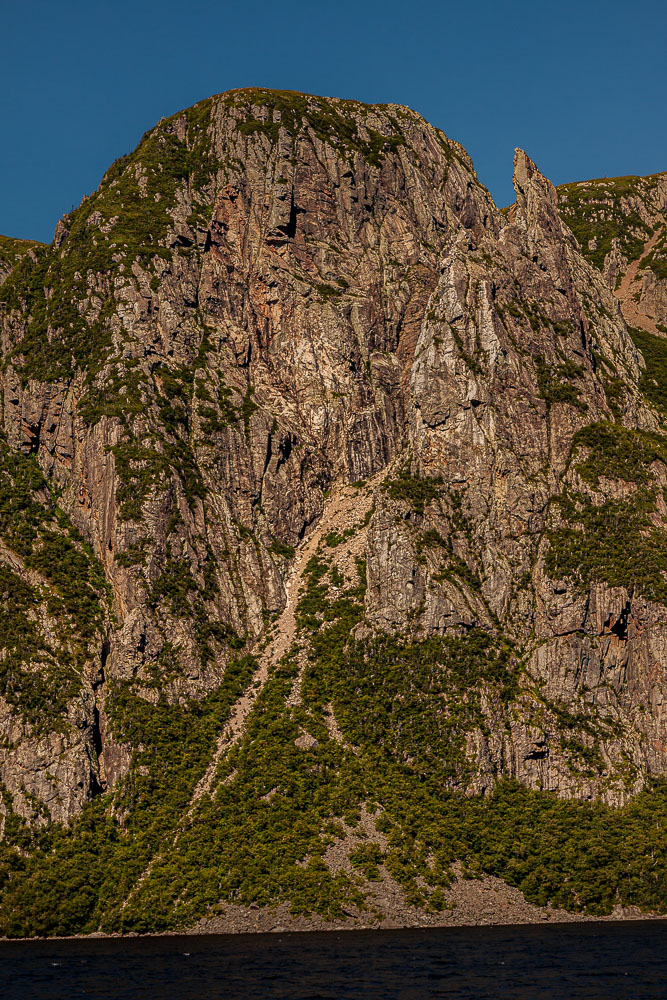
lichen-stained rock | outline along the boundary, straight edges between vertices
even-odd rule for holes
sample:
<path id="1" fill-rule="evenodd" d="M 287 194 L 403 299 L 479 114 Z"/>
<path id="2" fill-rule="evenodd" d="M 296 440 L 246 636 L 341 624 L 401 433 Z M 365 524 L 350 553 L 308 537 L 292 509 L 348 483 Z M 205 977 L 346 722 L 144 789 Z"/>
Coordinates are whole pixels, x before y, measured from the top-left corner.
<path id="1" fill-rule="evenodd" d="M 633 504 L 646 471 L 640 458 L 635 472 L 625 464 L 613 471 L 604 450 L 624 445 L 630 452 L 639 445 L 633 434 L 604 430 L 620 404 L 609 389 L 622 383 L 624 418 L 638 427 L 655 428 L 655 417 L 643 408 L 638 391 L 641 364 L 603 279 L 584 263 L 558 214 L 556 192 L 520 150 L 514 163 L 517 200 L 500 235 L 491 232 L 476 244 L 463 232 L 445 249 L 441 280 L 429 303 L 413 365 L 413 416 L 410 428 L 414 463 L 427 475 L 439 477 L 458 551 L 469 571 L 476 569 L 480 595 L 506 631 L 537 647 L 528 660 L 527 673 L 552 690 L 548 698 L 575 706 L 587 681 L 567 685 L 558 670 L 563 657 L 605 631 L 632 612 L 632 572 L 626 564 L 628 589 L 594 586 L 595 569 L 586 581 L 562 577 L 543 561 L 557 546 L 550 529 L 562 494 L 592 487 L 576 473 L 572 444 L 584 427 L 601 427 L 599 442 L 592 431 L 584 435 L 599 455 L 608 505 Z M 611 757 L 624 753 L 643 774 L 655 756 L 656 739 L 629 705 L 616 703 L 617 727 L 627 726 L 626 743 L 616 737 Z M 512 775 L 576 795 L 582 786 L 551 747 L 549 776 L 526 770 L 513 750 Z M 664 609 L 656 606 L 650 627 L 628 655 L 638 663 L 646 659 L 643 643 L 652 644 L 664 625 Z M 605 670 L 618 662 L 618 653 L 606 650 L 596 658 L 597 684 L 606 684 Z M 657 533 L 655 571 L 661 579 L 665 571 L 663 527 Z M 593 545 L 610 546 L 613 529 L 598 525 Z M 663 524 L 659 492 L 646 523 Z M 582 519 L 582 536 L 570 535 L 566 544 L 574 547 L 590 528 Z M 458 603 L 470 614 L 470 600 L 462 585 Z M 624 792 L 607 780 L 605 792 L 611 799 Z M 653 490 L 660 489 L 665 466 L 659 461 Z M 393 547 L 392 561 L 397 567 L 410 561 Z M 382 533 L 379 550 L 390 543 L 395 530 Z M 626 679 L 615 672 L 617 691 L 626 691 Z M 403 571 L 399 592 L 409 585 L 409 572 Z M 594 512 L 600 492 L 591 500 L 581 498 Z M 597 567 L 612 582 L 611 566 Z M 532 602 L 521 595 L 523 587 L 533 591 Z M 470 624 L 483 624 L 478 612 Z M 385 583 L 380 592 L 393 593 Z"/>
<path id="2" fill-rule="evenodd" d="M 243 740 L 259 751 L 281 729 L 266 722 L 290 671 L 284 723 L 298 719 L 282 776 L 330 746 L 359 766 L 381 750 L 392 764 L 449 791 L 488 794 L 502 777 L 566 797 L 620 804 L 666 770 L 667 442 L 661 272 L 665 177 L 553 187 L 522 150 L 515 154 L 516 204 L 500 213 L 478 181 L 465 151 L 407 108 L 245 89 L 219 95 L 161 122 L 107 172 L 98 190 L 62 221 L 50 247 L 0 245 L 2 452 L 0 582 L 15 608 L 0 620 L 0 762 L 5 812 L 33 823 L 72 822 L 90 800 L 103 800 L 106 818 L 139 844 L 124 898 L 108 904 L 118 927 L 151 891 L 153 866 L 170 887 L 178 881 L 167 860 L 229 759 L 235 762 L 220 786 L 229 790 L 249 760 Z M 263 804 L 283 801 L 263 771 L 246 784 Z M 328 759 L 314 766 L 325 787 L 335 770 Z M 294 864 L 319 855 L 310 842 Z"/>

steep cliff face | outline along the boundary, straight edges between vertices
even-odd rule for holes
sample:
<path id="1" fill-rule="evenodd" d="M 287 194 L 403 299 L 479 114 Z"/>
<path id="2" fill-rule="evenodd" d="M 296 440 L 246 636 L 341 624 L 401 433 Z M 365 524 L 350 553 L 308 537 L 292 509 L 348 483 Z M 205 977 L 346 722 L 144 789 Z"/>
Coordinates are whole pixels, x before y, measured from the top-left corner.
<path id="1" fill-rule="evenodd" d="M 616 304 L 598 275 L 582 262 L 571 235 L 559 218 L 555 191 L 521 152 L 514 163 L 517 201 L 502 232 L 472 246 L 464 234 L 443 258 L 443 276 L 425 321 L 413 377 L 415 419 L 412 430 L 415 451 L 428 473 L 441 476 L 449 505 L 455 500 L 459 523 L 450 509 L 448 533 L 457 555 L 477 571 L 478 590 L 491 616 L 521 649 L 526 658 L 515 701 L 502 727 L 489 721 L 490 739 L 477 735 L 480 774 L 511 773 L 535 787 L 556 788 L 567 794 L 606 794 L 615 801 L 628 786 L 629 762 L 639 767 L 631 786 L 647 771 L 664 769 L 660 735 L 666 723 L 661 710 L 665 659 L 662 500 L 664 469 L 658 419 L 642 402 L 636 389 L 641 363 L 625 331 Z M 638 716 L 635 684 L 657 708 L 643 719 Z M 426 602 L 443 600 L 443 590 L 429 581 Z M 478 616 L 469 624 L 489 624 Z M 387 579 L 380 590 L 392 593 Z"/>
<path id="2" fill-rule="evenodd" d="M 50 247 L 32 246 L 9 261 L 1 288 L 3 439 L 1 441 L 0 569 L 7 597 L 0 632 L 6 873 L 5 927 L 10 933 L 176 925 L 195 919 L 222 901 L 276 903 L 330 914 L 360 906 L 378 868 L 422 907 L 442 906 L 451 862 L 499 873 L 531 893 L 531 874 L 511 852 L 520 832 L 510 825 L 553 809 L 552 790 L 562 798 L 556 821 L 571 831 L 585 815 L 593 837 L 602 810 L 621 805 L 665 771 L 667 444 L 657 303 L 647 292 L 634 342 L 611 286 L 658 255 L 664 178 L 640 180 L 640 219 L 652 232 L 634 259 L 621 237 L 608 247 L 607 215 L 635 211 L 629 195 L 591 210 L 596 183 L 555 190 L 523 152 L 516 151 L 516 203 L 504 216 L 477 180 L 465 151 L 408 109 L 260 90 L 234 91 L 193 106 L 155 126 L 134 153 L 115 163 L 91 198 L 59 223 Z M 613 857 L 593 890 L 576 881 L 563 889 L 561 860 L 543 847 L 547 897 L 568 905 L 606 907 L 615 901 Z M 622 811 L 604 814 L 619 832 L 662 806 L 661 790 L 645 791 Z M 53 880 L 66 878 L 77 890 L 77 912 L 49 911 Z M 378 835 L 365 853 L 355 827 L 371 824 Z M 479 823 L 497 848 L 479 854 Z M 658 906 L 654 887 L 630 901 Z"/>
<path id="3" fill-rule="evenodd" d="M 59 226 L 53 246 L 26 259 L 6 284 L 4 416 L 8 444 L 25 453 L 33 453 L 62 493 L 61 502 L 99 556 L 113 590 L 119 625 L 110 644 L 107 675 L 143 683 L 144 698 L 202 693 L 218 683 L 232 649 L 260 636 L 269 616 L 282 608 L 287 555 L 322 511 L 323 494 L 333 480 L 358 481 L 387 465 L 402 447 L 406 424 L 404 385 L 426 301 L 437 282 L 439 254 L 447 237 L 464 222 L 476 232 L 496 214 L 462 150 L 409 111 L 243 91 L 209 101 L 158 126 L 131 157 L 114 165 L 96 193 Z"/>

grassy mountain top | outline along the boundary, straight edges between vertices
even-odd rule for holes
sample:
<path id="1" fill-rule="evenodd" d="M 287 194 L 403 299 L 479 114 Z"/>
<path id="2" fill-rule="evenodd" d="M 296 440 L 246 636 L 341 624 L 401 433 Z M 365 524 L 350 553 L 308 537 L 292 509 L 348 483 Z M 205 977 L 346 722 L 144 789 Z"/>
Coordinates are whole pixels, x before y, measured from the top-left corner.
<path id="1" fill-rule="evenodd" d="M 606 255 L 611 251 L 613 239 L 618 239 L 621 251 L 631 263 L 640 257 L 647 241 L 655 230 L 656 225 L 664 226 L 664 218 L 656 218 L 655 194 L 667 181 L 667 172 L 662 172 L 645 177 L 631 175 L 613 178 L 601 178 L 561 185 L 558 189 L 560 212 L 578 240 L 584 255 L 595 266 L 602 269 Z"/>
<path id="2" fill-rule="evenodd" d="M 0 235 L 0 283 L 7 275 L 20 261 L 30 250 L 39 248 L 44 245 L 36 241 L 14 238 Z"/>

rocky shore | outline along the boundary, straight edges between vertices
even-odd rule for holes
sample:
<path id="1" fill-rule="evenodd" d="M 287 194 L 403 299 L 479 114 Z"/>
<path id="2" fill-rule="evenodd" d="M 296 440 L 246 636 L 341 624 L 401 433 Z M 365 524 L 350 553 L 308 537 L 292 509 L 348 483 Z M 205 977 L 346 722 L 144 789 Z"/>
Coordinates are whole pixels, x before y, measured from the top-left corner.
<path id="1" fill-rule="evenodd" d="M 385 877 L 369 895 L 369 909 L 363 912 L 351 912 L 343 920 L 327 921 L 315 916 L 292 916 L 288 904 L 282 904 L 274 908 L 251 906 L 247 907 L 227 905 L 219 915 L 204 918 L 185 933 L 192 934 L 214 934 L 321 931 L 530 924 L 660 919 L 665 917 L 643 912 L 635 907 L 615 907 L 611 915 L 599 916 L 587 915 L 550 907 L 539 907 L 528 902 L 520 891 L 493 877 L 474 879 L 456 878 L 447 895 L 447 909 L 437 913 L 427 913 L 406 903 L 400 888 L 392 879 Z"/>

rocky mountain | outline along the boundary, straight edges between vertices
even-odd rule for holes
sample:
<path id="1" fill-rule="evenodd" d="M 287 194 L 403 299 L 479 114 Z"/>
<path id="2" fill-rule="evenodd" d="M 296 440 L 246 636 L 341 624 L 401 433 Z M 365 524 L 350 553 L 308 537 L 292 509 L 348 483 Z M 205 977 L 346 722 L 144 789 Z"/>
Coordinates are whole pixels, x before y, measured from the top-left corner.
<path id="1" fill-rule="evenodd" d="M 478 180 L 466 151 L 407 108 L 252 89 L 221 94 L 159 123 L 58 226 L 50 246 L 3 239 L 0 248 L 2 435 L 0 439 L 0 768 L 3 826 L 0 925 L 10 935 L 175 928 L 237 906 L 289 904 L 293 912 L 354 920 L 383 913 L 377 886 L 393 886 L 412 913 L 447 911 L 453 871 L 501 877 L 533 902 L 604 914 L 616 905 L 664 908 L 667 846 L 667 478 L 664 227 L 667 174 L 553 187 L 520 150 L 513 165 L 516 203 L 501 213 Z"/>

